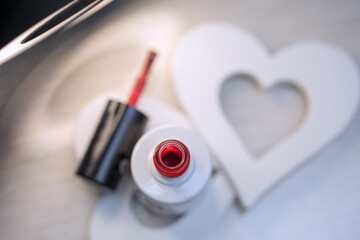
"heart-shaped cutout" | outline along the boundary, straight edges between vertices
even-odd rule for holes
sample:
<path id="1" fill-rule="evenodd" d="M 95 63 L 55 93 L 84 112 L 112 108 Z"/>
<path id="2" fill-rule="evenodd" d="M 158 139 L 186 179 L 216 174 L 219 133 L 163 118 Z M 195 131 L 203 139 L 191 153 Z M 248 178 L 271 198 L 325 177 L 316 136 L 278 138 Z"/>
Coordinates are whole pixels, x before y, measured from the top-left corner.
<path id="1" fill-rule="evenodd" d="M 267 89 L 265 89 L 261 86 L 261 82 L 248 75 L 242 74 L 237 74 L 225 80 L 221 89 L 220 98 L 223 111 L 227 118 L 246 146 L 249 152 L 256 158 L 258 158 L 296 129 L 304 119 L 307 106 L 305 97 L 302 90 L 285 80 L 278 84 Z"/>
<path id="2" fill-rule="evenodd" d="M 173 77 L 178 95 L 185 109 L 202 135 L 218 158 L 230 180 L 242 205 L 246 208 L 251 206 L 273 185 L 303 163 L 312 155 L 325 146 L 339 134 L 351 120 L 356 110 L 359 94 L 359 74 L 355 62 L 343 51 L 326 43 L 308 42 L 294 44 L 283 49 L 272 56 L 261 42 L 248 32 L 231 24 L 223 23 L 212 23 L 197 27 L 187 33 L 179 43 L 174 55 L 173 66 Z M 220 101 L 220 89 L 225 79 L 238 73 L 246 73 L 261 81 L 261 85 L 268 88 L 277 84 L 283 79 L 287 79 L 304 91 L 308 100 L 308 107 L 304 121 L 296 130 L 260 157 L 256 162 L 238 136 L 224 114 Z"/>

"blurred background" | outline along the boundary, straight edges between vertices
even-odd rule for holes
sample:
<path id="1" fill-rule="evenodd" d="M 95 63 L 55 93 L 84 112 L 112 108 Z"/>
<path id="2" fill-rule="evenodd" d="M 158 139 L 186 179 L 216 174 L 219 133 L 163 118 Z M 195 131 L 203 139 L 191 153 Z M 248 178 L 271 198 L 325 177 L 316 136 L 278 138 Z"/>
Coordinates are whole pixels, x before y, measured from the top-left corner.
<path id="1" fill-rule="evenodd" d="M 41 20 L 62 7 L 71 2 L 71 0 L 62 0 L 52 1 L 44 0 L 26 1 L 18 0 L 10 1 L 2 0 L 0 3 L 0 27 L 1 31 L 0 42 L 0 48 L 4 46 L 8 43 L 13 39 L 32 26 Z"/>
<path id="2" fill-rule="evenodd" d="M 145 94 L 156 99 L 164 101 L 182 111 L 173 86 L 170 66 L 173 52 L 177 42 L 184 32 L 197 24 L 209 21 L 228 21 L 250 30 L 265 43 L 272 52 L 289 44 L 304 40 L 314 40 L 325 41 L 339 46 L 352 55 L 359 66 L 360 60 L 360 2 L 356 0 L 285 1 L 281 0 L 266 1 L 202 0 L 115 0 L 109 5 L 65 32 L 51 36 L 30 49 L 0 66 L 0 239 L 87 239 L 88 225 L 92 210 L 101 195 L 99 191 L 74 176 L 77 165 L 72 148 L 73 127 L 80 111 L 93 98 L 108 91 L 129 92 L 148 49 L 155 48 L 159 54 L 149 79 Z M 212 234 L 212 239 L 360 239 L 360 162 L 360 117 L 358 112 L 356 117 L 343 134 L 310 162 L 289 177 L 268 194 L 249 212 L 240 212 L 235 205 L 226 213 L 223 220 Z M 306 114 L 306 97 L 298 89 L 286 85 L 272 90 L 251 106 L 260 110 L 247 119 L 246 105 L 259 94 L 254 80 L 240 76 L 230 80 L 222 87 L 221 98 L 224 110 L 253 155 L 258 156 L 296 128 Z M 0 48 L 40 20 L 70 2 L 70 0 L 36 0 L 32 1 L 0 0 Z M 282 117 L 268 120 L 265 113 L 274 112 Z M 239 115 L 233 114 L 235 106 L 245 110 Z M 254 131 L 248 130 L 251 124 L 262 126 Z M 265 139 L 259 144 L 258 138 Z"/>

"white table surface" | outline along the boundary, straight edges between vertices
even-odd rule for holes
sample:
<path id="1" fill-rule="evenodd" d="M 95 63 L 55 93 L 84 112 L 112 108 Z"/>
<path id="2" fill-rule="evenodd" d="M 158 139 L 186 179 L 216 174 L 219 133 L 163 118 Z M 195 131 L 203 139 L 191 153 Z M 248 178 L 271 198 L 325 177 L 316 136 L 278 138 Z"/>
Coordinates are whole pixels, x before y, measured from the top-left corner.
<path id="1" fill-rule="evenodd" d="M 181 109 L 175 94 L 171 80 L 170 62 L 174 46 L 182 33 L 196 24 L 211 20 L 230 21 L 250 30 L 267 44 L 274 51 L 288 44 L 307 39 L 325 41 L 338 45 L 350 53 L 359 64 L 360 58 L 360 1 L 319 1 L 228 1 L 153 1 L 122 2 L 116 1 L 106 9 L 62 35 L 48 40 L 0 68 L 0 239 L 86 239 L 89 216 L 101 193 L 75 177 L 76 164 L 72 148 L 72 128 L 79 112 L 86 103 L 97 95 L 114 90 L 129 91 L 148 47 L 154 45 L 160 54 L 151 75 L 145 94 Z M 227 212 L 217 228 L 210 235 L 215 239 L 360 239 L 360 112 L 348 128 L 335 142 L 314 157 L 312 161 L 298 170 L 270 192 L 250 211 L 243 213 L 234 206 Z M 270 145 L 256 145 L 256 138 L 263 137 L 273 142 L 280 136 L 271 134 L 262 137 L 260 132 L 244 137 L 256 154 Z M 299 110 L 293 113 L 290 107 L 285 109 L 294 118 L 293 123 L 302 111 L 301 101 L 295 101 L 293 106 Z M 282 122 L 277 122 L 275 127 L 281 129 Z M 231 108 L 225 107 L 226 111 L 232 113 Z M 268 110 L 270 106 L 258 106 Z"/>

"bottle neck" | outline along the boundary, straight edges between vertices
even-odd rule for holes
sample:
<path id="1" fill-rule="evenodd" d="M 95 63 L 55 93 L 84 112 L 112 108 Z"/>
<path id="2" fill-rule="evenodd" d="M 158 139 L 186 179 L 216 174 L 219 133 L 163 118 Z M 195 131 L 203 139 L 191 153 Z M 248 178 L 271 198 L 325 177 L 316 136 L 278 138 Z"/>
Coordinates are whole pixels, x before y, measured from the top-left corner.
<path id="1" fill-rule="evenodd" d="M 188 169 L 190 164 L 190 153 L 186 145 L 179 141 L 174 139 L 170 139 L 164 141 L 157 145 L 154 152 L 153 157 L 154 164 L 157 171 L 162 175 L 169 178 L 174 178 L 182 176 Z"/>

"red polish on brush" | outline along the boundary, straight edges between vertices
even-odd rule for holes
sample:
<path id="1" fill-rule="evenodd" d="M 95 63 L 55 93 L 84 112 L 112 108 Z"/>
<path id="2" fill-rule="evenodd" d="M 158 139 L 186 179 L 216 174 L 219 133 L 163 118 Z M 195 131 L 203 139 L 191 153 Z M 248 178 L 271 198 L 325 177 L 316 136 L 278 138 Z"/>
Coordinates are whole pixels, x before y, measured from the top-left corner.
<path id="1" fill-rule="evenodd" d="M 149 52 L 149 53 L 142 71 L 136 82 L 132 91 L 128 99 L 127 104 L 131 106 L 135 106 L 142 91 L 146 82 L 147 76 L 154 59 L 156 56 L 156 52 L 152 51 Z"/>

